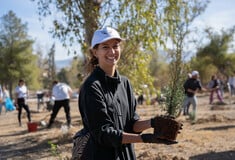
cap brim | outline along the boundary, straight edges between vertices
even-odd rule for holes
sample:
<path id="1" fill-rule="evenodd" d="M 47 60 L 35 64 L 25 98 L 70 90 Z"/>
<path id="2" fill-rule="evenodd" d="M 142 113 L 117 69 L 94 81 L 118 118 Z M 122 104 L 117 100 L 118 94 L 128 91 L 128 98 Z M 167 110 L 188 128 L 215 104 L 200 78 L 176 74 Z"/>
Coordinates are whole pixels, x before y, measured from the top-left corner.
<path id="1" fill-rule="evenodd" d="M 113 39 L 117 39 L 121 41 L 124 40 L 119 37 L 109 37 L 104 39 L 98 44 L 103 43 L 109 40 Z"/>
<path id="2" fill-rule="evenodd" d="M 94 48 L 94 46 L 97 46 L 95 45 L 100 44 L 112 39 L 116 39 L 122 41 L 123 41 L 125 40 L 119 37 L 108 37 L 104 39 L 98 43 L 94 44 L 92 48 Z"/>

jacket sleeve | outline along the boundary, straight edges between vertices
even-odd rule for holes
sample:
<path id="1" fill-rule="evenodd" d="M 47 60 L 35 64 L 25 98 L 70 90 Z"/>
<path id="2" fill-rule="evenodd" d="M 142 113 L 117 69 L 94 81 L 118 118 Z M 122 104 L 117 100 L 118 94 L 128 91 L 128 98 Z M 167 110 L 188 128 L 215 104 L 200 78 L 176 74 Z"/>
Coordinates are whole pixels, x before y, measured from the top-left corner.
<path id="1" fill-rule="evenodd" d="M 137 103 L 137 101 L 134 94 L 131 83 L 130 82 L 128 79 L 126 79 L 125 88 L 127 95 L 128 99 L 130 116 L 130 120 L 126 125 L 126 130 L 124 131 L 131 133 L 135 133 L 133 129 L 134 123 L 140 119 L 140 118 L 136 111 Z"/>
<path id="2" fill-rule="evenodd" d="M 114 126 L 114 123 L 108 113 L 104 95 L 103 91 L 100 85 L 95 84 L 97 85 L 92 84 L 85 87 L 80 95 L 79 100 L 80 98 L 79 103 L 80 107 L 82 107 L 83 111 L 83 115 L 86 117 L 90 133 L 94 139 L 95 142 L 102 146 L 113 147 L 118 147 L 121 145 L 122 137 L 122 131 L 120 130 L 116 130 Z"/>

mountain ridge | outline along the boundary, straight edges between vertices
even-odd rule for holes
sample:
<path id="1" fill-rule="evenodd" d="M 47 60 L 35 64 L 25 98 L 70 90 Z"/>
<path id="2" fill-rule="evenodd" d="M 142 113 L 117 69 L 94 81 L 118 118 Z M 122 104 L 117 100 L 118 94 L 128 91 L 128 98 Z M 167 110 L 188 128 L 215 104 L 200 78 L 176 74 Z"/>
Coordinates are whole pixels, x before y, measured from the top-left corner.
<path id="1" fill-rule="evenodd" d="M 55 60 L 56 70 L 59 71 L 63 68 L 66 68 L 71 66 L 71 61 L 72 63 L 73 58 L 66 58 L 68 59 L 59 60 Z"/>

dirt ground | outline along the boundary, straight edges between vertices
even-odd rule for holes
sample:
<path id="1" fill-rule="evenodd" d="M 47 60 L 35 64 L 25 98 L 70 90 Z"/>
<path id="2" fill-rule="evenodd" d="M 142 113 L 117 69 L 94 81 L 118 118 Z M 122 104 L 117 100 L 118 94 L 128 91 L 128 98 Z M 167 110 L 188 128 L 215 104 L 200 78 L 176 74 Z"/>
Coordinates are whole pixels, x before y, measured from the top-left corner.
<path id="1" fill-rule="evenodd" d="M 233 104 L 235 97 L 231 100 L 225 98 L 226 105 L 208 105 L 209 98 L 208 95 L 198 95 L 199 104 L 197 110 L 197 122 L 193 125 L 188 118 L 182 115 L 177 119 L 184 124 L 182 132 L 178 135 L 177 139 L 179 143 L 174 145 L 152 144 L 145 144 L 141 143 L 135 144 L 136 155 L 138 160 L 221 160 L 235 160 L 235 104 Z M 81 119 L 77 107 L 77 100 L 72 100 L 71 105 L 72 127 L 67 132 L 62 129 L 66 121 L 63 109 L 61 109 L 56 119 L 55 125 L 50 129 L 46 129 L 44 125 L 39 125 L 36 132 L 28 132 L 27 119 L 24 109 L 22 118 L 23 126 L 19 127 L 17 119 L 17 111 L 8 112 L 7 114 L 2 113 L 0 116 L 0 160 L 55 160 L 59 159 L 63 160 L 70 159 L 71 155 L 72 142 L 72 138 L 76 131 L 81 128 Z M 42 122 L 48 122 L 50 116 L 50 112 L 46 110 L 38 112 L 35 100 L 29 100 L 29 104 L 33 121 L 38 123 Z M 146 106 L 148 105 L 138 106 L 138 113 L 143 119 L 152 117 L 157 114 L 162 114 L 162 113 L 158 105 Z M 152 132 L 152 130 L 148 130 L 145 132 Z"/>

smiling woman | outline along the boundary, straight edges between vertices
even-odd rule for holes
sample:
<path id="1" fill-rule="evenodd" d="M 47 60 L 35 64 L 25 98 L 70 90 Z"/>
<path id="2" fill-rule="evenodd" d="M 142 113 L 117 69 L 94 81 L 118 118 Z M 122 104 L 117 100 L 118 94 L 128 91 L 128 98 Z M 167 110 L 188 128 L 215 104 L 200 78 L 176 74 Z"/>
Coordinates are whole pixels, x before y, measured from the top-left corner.
<path id="1" fill-rule="evenodd" d="M 108 27 L 106 27 L 99 30 L 96 30 L 93 36 L 91 46 L 91 53 L 92 59 L 90 64 L 93 65 L 93 70 L 81 86 L 79 94 L 79 109 L 82 119 L 84 127 L 82 130 L 78 131 L 74 138 L 73 157 L 82 156 L 87 151 L 89 154 L 86 159 L 93 160 L 99 159 L 106 160 L 115 159 L 132 160 L 136 159 L 134 148 L 132 143 L 154 143 L 173 144 L 176 142 L 165 140 L 166 134 L 157 132 L 162 130 L 160 123 L 155 123 L 159 118 L 158 116 L 145 120 L 140 119 L 140 118 L 136 111 L 137 102 L 130 82 L 128 78 L 122 75 L 120 75 L 117 69 L 117 64 L 120 59 L 121 51 L 120 44 L 123 40 L 115 29 Z M 145 129 L 154 128 L 156 132 L 145 134 L 141 134 Z M 177 127 L 175 133 L 178 134 L 181 128 Z M 173 128 L 172 123 L 169 123 L 169 128 Z M 85 149 L 82 144 L 86 145 Z M 179 124 L 177 121 L 175 124 Z"/>

